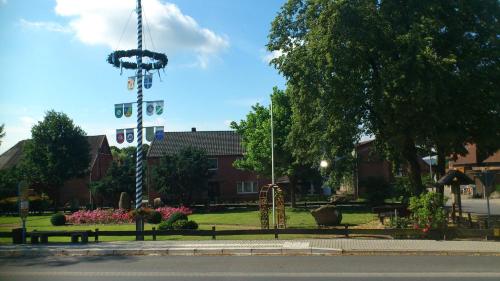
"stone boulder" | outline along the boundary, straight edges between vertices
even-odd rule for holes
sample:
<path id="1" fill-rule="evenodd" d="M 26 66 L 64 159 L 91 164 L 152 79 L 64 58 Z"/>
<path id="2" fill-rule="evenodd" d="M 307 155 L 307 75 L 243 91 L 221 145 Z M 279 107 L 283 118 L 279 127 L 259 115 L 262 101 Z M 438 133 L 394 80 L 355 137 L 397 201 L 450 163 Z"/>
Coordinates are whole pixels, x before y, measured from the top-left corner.
<path id="1" fill-rule="evenodd" d="M 341 212 L 336 206 L 332 205 L 324 205 L 317 209 L 311 211 L 311 213 L 315 220 L 318 226 L 333 226 L 340 225 L 342 218 L 342 214 Z"/>
<path id="2" fill-rule="evenodd" d="M 119 204 L 119 208 L 121 209 L 130 210 L 131 208 L 130 197 L 127 192 L 122 192 L 120 195 Z"/>
<path id="3" fill-rule="evenodd" d="M 153 205 L 155 209 L 158 208 L 163 207 L 164 205 L 161 199 L 162 198 L 154 198 Z"/>

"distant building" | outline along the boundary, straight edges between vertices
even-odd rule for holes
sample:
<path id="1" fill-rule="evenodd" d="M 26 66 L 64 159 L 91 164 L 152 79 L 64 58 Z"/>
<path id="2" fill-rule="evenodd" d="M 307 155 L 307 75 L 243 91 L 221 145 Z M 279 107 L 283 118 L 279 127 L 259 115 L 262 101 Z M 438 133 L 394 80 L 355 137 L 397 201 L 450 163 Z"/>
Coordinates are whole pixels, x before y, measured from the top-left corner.
<path id="1" fill-rule="evenodd" d="M 465 156 L 457 155 L 453 160 L 452 158 L 449 162 L 448 168 L 458 170 L 466 174 L 472 179 L 474 179 L 476 187 L 476 193 L 484 196 L 484 187 L 480 180 L 476 177 L 474 177 L 475 172 L 486 169 L 491 171 L 495 171 L 500 174 L 500 149 L 491 155 L 484 155 L 477 149 L 477 145 L 473 144 L 467 144 L 466 148 L 468 152 Z M 500 185 L 500 175 L 496 175 L 494 186 Z"/>
<path id="2" fill-rule="evenodd" d="M 394 181 L 395 177 L 407 175 L 406 169 L 404 166 L 394 173 L 391 162 L 383 157 L 376 151 L 375 144 L 375 140 L 369 140 L 358 143 L 355 147 L 357 160 L 354 172 L 354 177 L 352 180 L 352 186 L 350 182 L 342 187 L 344 190 L 349 189 L 354 193 L 362 197 L 366 191 L 366 187 L 362 184 L 369 178 L 374 177 L 383 178 L 388 184 Z M 418 158 L 422 175 L 429 174 L 430 170 L 429 164 L 420 158 Z"/>
<path id="3" fill-rule="evenodd" d="M 73 205 L 84 206 L 90 202 L 89 184 L 90 182 L 99 180 L 106 175 L 106 173 L 112 162 L 112 157 L 110 148 L 107 139 L 105 135 L 98 135 L 96 136 L 88 136 L 86 137 L 89 144 L 90 152 L 90 158 L 89 169 L 83 177 L 71 179 L 65 182 L 64 186 L 60 190 L 59 199 L 62 205 Z M 23 154 L 26 140 L 22 140 L 1 155 L 0 156 L 0 170 L 12 168 L 16 166 L 21 161 Z"/>
<path id="4" fill-rule="evenodd" d="M 195 127 L 189 132 L 165 132 L 165 137 L 162 141 L 155 140 L 152 142 L 147 156 L 148 166 L 149 169 L 153 166 L 159 163 L 160 159 L 163 155 L 171 155 L 176 154 L 185 147 L 192 147 L 205 151 L 211 163 L 211 169 L 215 174 L 209 181 L 208 190 L 202 194 L 198 194 L 197 201 L 204 201 L 208 200 L 215 201 L 254 201 L 258 200 L 258 191 L 262 185 L 270 183 L 270 180 L 264 178 L 253 172 L 239 170 L 233 166 L 233 162 L 244 155 L 244 150 L 241 143 L 241 138 L 235 131 L 197 131 Z M 153 186 L 149 184 L 150 188 L 149 193 L 149 203 L 155 198 L 160 196 Z"/>

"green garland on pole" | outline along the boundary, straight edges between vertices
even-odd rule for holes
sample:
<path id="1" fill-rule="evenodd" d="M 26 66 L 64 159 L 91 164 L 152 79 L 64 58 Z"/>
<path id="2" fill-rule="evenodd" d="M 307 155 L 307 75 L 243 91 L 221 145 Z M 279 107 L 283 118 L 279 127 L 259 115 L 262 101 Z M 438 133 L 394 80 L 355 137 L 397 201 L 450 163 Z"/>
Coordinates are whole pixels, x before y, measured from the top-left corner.
<path id="1" fill-rule="evenodd" d="M 133 69 L 137 69 L 137 63 L 131 62 L 119 61 L 125 57 L 132 57 L 140 55 L 143 57 L 147 57 L 155 61 L 152 63 L 142 63 L 142 69 L 148 71 L 156 69 L 161 69 L 165 68 L 168 62 L 168 58 L 165 54 L 153 52 L 148 50 L 143 50 L 134 49 L 130 50 L 123 50 L 115 51 L 108 55 L 107 62 L 117 68 Z"/>

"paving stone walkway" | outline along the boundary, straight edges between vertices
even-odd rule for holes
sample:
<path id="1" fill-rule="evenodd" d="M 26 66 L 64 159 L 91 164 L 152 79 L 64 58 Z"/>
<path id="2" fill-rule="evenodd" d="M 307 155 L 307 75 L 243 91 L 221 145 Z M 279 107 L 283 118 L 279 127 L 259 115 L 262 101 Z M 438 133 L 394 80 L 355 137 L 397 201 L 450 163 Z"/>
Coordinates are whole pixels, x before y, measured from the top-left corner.
<path id="1" fill-rule="evenodd" d="M 58 244 L 36 245 L 8 245 L 0 246 L 0 256 L 25 256 L 48 255 L 330 255 L 353 254 L 406 254 L 410 253 L 417 254 L 475 254 L 500 255 L 500 242 L 488 241 L 449 241 L 415 240 L 337 239 L 310 239 L 308 240 L 223 240 L 201 241 L 139 241 L 105 242 L 82 244 Z"/>

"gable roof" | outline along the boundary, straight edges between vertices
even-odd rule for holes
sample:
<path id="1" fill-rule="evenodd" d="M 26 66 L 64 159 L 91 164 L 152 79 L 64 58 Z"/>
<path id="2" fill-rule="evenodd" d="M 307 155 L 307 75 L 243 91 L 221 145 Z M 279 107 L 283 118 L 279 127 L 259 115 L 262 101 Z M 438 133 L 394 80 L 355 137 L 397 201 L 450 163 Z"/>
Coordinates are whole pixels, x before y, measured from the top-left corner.
<path id="1" fill-rule="evenodd" d="M 22 140 L 1 155 L 0 156 L 0 170 L 12 168 L 19 163 L 23 154 L 25 144 L 26 144 L 27 140 Z M 99 149 L 106 140 L 106 135 L 98 135 L 96 136 L 85 136 L 89 144 L 90 151 L 89 152 L 91 157 L 90 166 L 91 168 L 94 161 L 99 151 Z M 109 154 L 111 153 L 109 150 Z"/>
<path id="2" fill-rule="evenodd" d="M 7 169 L 11 168 L 18 164 L 21 159 L 25 145 L 27 140 L 21 140 L 16 144 L 1 155 L 0 156 L 0 170 Z"/>
<path id="3" fill-rule="evenodd" d="M 165 132 L 164 140 L 154 140 L 152 142 L 147 156 L 152 158 L 175 154 L 184 148 L 191 147 L 203 150 L 210 156 L 243 155 L 244 151 L 241 142 L 241 137 L 234 131 L 190 131 L 188 132 Z"/>

